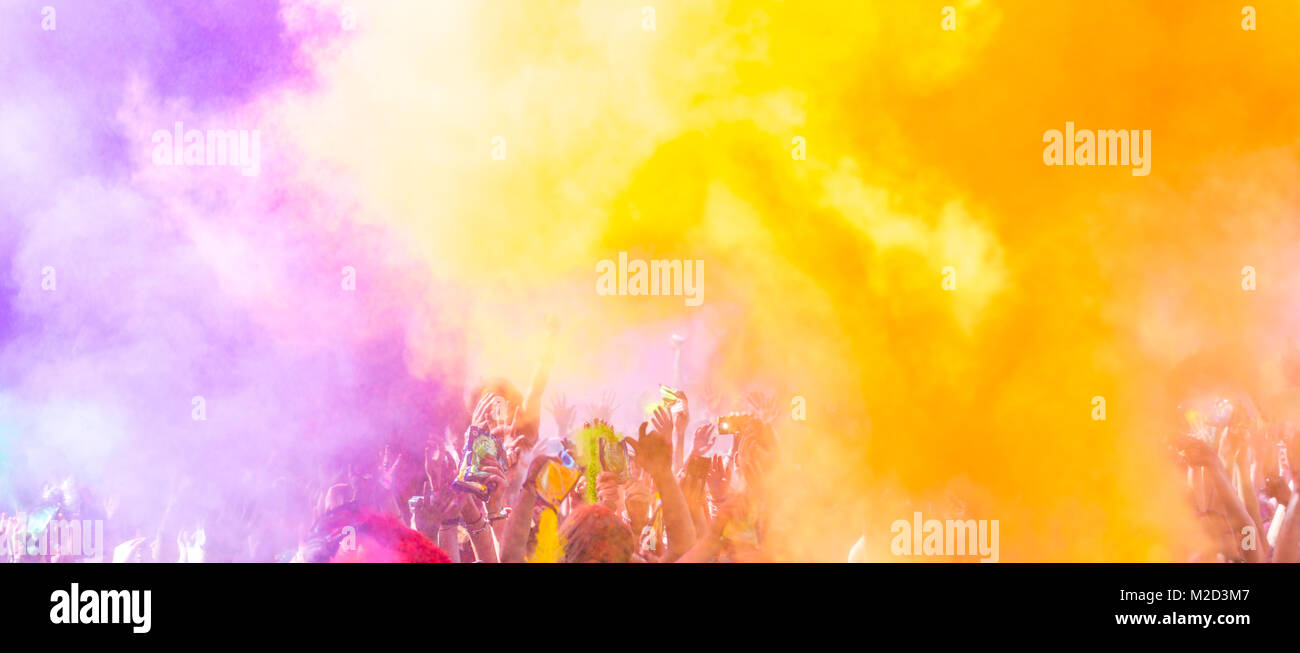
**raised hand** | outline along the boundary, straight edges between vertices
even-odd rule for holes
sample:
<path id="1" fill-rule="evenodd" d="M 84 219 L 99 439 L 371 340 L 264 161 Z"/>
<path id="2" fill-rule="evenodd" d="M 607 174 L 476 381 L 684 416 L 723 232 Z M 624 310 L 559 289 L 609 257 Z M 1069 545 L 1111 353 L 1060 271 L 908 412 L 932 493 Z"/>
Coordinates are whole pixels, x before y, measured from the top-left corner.
<path id="1" fill-rule="evenodd" d="M 487 429 L 491 426 L 494 416 L 494 407 L 498 396 L 493 393 L 485 392 L 480 398 L 471 415 L 470 426 Z"/>
<path id="2" fill-rule="evenodd" d="M 512 469 L 516 466 L 523 455 L 527 445 L 528 433 L 516 433 L 503 442 L 503 449 L 505 457 L 505 465 L 507 469 Z"/>
<path id="3" fill-rule="evenodd" d="M 637 456 L 637 464 L 653 474 L 665 472 L 671 473 L 671 455 L 672 447 L 670 437 L 672 430 L 672 417 L 668 410 L 661 406 L 656 408 L 652 418 L 653 426 L 651 430 L 647 431 L 651 424 L 644 421 L 639 428 L 639 436 L 637 440 L 627 440 Z"/>
<path id="4" fill-rule="evenodd" d="M 504 443 L 512 439 L 516 436 L 516 431 L 521 409 L 517 406 L 508 421 L 500 416 L 496 417 L 490 430 L 492 434 L 499 442 Z"/>
<path id="5" fill-rule="evenodd" d="M 143 537 L 135 537 L 115 547 L 113 551 L 112 558 L 112 563 L 129 563 L 142 561 L 143 557 L 143 548 L 146 544 L 147 538 Z"/>
<path id="6" fill-rule="evenodd" d="M 466 500 L 467 495 L 454 489 L 451 484 L 456 475 L 459 464 L 453 450 L 449 447 L 432 443 L 424 451 L 424 470 L 426 478 L 420 500 L 412 513 L 413 527 L 418 530 L 433 529 L 444 519 L 459 514 L 462 502 Z"/>
<path id="7" fill-rule="evenodd" d="M 508 485 L 508 479 L 497 459 L 492 456 L 484 456 L 480 471 L 488 476 L 485 484 L 489 489 L 489 497 L 486 503 L 490 511 L 495 512 L 504 506 L 506 489 Z"/>
<path id="8" fill-rule="evenodd" d="M 659 406 L 654 411 L 651 422 L 655 433 L 661 434 L 666 437 L 672 432 L 673 424 L 674 421 L 671 412 L 663 406 Z"/>
<path id="9" fill-rule="evenodd" d="M 179 530 L 177 536 L 177 546 L 179 553 L 179 563 L 187 563 L 187 554 L 190 546 L 189 535 L 185 530 Z"/>
<path id="10" fill-rule="evenodd" d="M 777 411 L 775 406 L 774 399 L 770 396 L 760 392 L 750 392 L 745 395 L 745 399 L 751 408 L 752 412 L 762 420 L 767 423 L 774 421 Z"/>
<path id="11" fill-rule="evenodd" d="M 436 492 L 445 487 L 449 487 L 457 471 L 458 461 L 450 447 L 439 445 L 435 443 L 425 447 L 424 456 L 424 469 L 427 482 L 431 491 Z"/>
<path id="12" fill-rule="evenodd" d="M 684 432 L 690 417 L 689 401 L 685 392 L 678 390 L 675 394 L 677 398 L 671 409 L 675 424 L 678 430 Z"/>
<path id="13" fill-rule="evenodd" d="M 1186 464 L 1194 468 L 1210 467 L 1223 464 L 1214 449 L 1207 441 L 1192 436 L 1184 435 L 1176 438 L 1173 445 Z"/>
<path id="14" fill-rule="evenodd" d="M 706 481 L 710 497 L 716 502 L 727 496 L 731 478 L 730 468 L 722 456 L 716 455 L 712 457 L 709 474 Z"/>
<path id="15" fill-rule="evenodd" d="M 616 395 L 611 391 L 607 391 L 602 394 L 601 402 L 592 406 L 591 410 L 594 418 L 607 422 L 612 422 L 612 415 L 617 406 L 616 399 Z"/>
<path id="16" fill-rule="evenodd" d="M 551 412 L 557 428 L 558 437 L 562 438 L 567 437 L 572 426 L 575 411 L 575 407 L 567 402 L 566 396 L 562 393 L 558 393 L 552 397 L 548 407 Z"/>
<path id="17" fill-rule="evenodd" d="M 654 428 L 648 430 L 651 424 L 643 422 L 639 428 L 639 438 L 635 441 L 628 441 L 637 454 L 637 464 L 650 473 L 662 500 L 664 527 L 668 545 L 666 560 L 675 560 L 691 548 L 696 538 L 695 530 L 689 506 L 679 485 L 673 477 L 671 436 L 673 420 L 670 412 L 662 406 L 655 409 L 651 422 Z"/>
<path id="18" fill-rule="evenodd" d="M 422 493 L 411 510 L 412 522 L 412 528 L 422 532 L 429 532 L 435 530 L 443 520 L 459 513 L 461 504 L 466 498 L 465 494 L 456 491 L 446 483 L 441 483 L 441 487 L 435 486 L 426 481 L 422 489 Z"/>
<path id="19" fill-rule="evenodd" d="M 392 455 L 392 449 L 391 445 L 386 445 L 384 449 L 382 458 L 379 467 L 378 480 L 381 486 L 386 490 L 391 490 L 394 488 L 397 471 L 402 461 L 403 454 L 399 453 L 395 456 Z"/>
<path id="20" fill-rule="evenodd" d="M 691 456 L 705 456 L 715 443 L 716 437 L 714 433 L 715 427 L 714 422 L 705 422 L 695 429 Z"/>
<path id="21" fill-rule="evenodd" d="M 421 493 L 416 497 L 411 498 L 408 506 L 410 513 L 410 528 L 422 532 L 427 532 L 433 529 L 439 522 L 432 513 L 429 499 L 431 492 L 431 485 L 427 480 L 422 484 Z"/>

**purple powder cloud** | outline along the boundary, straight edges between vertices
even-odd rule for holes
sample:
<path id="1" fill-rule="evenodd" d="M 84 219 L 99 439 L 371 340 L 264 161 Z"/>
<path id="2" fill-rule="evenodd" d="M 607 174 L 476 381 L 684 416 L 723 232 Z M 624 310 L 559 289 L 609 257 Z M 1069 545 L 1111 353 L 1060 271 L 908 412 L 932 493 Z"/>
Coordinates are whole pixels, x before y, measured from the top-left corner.
<path id="1" fill-rule="evenodd" d="M 438 434 L 460 399 L 459 379 L 418 378 L 408 369 L 407 334 L 426 331 L 452 344 L 456 333 L 437 324 L 426 271 L 390 233 L 355 222 L 358 210 L 341 183 L 301 181 L 301 162 L 268 133 L 262 173 L 254 178 L 211 167 L 150 168 L 148 135 L 122 118 L 146 105 L 198 128 L 244 128 L 256 104 L 287 90 L 309 92 L 313 79 L 302 44 L 336 37 L 337 20 L 325 14 L 305 16 L 310 29 L 289 32 L 277 3 L 264 1 L 122 2 L 57 2 L 57 29 L 41 30 L 41 3 L 22 0 L 0 6 L 0 85 L 5 95 L 0 116 L 0 360 L 0 510 L 30 507 L 43 485 L 71 474 L 100 494 L 119 497 L 118 531 L 155 526 L 169 492 L 179 493 L 191 518 L 244 509 L 280 525 L 309 518 L 300 488 L 344 464 L 371 469 L 384 442 L 396 442 L 417 454 L 427 434 Z M 356 291 L 340 287 L 343 266 L 357 270 Z M 194 397 L 202 397 L 205 420 L 194 420 Z"/>

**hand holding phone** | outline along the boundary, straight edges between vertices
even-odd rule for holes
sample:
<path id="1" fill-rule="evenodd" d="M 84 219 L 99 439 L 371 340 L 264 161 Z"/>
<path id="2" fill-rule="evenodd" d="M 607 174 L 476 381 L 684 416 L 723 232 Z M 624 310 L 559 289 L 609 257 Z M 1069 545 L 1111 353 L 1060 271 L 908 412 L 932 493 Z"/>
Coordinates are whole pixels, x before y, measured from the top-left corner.
<path id="1" fill-rule="evenodd" d="M 559 504 L 572 492 L 583 472 L 563 441 L 554 438 L 540 442 L 534 452 L 536 457 L 533 465 L 541 465 L 533 479 L 534 489 L 539 499 L 549 506 L 553 507 Z"/>
<path id="2" fill-rule="evenodd" d="M 467 430 L 465 450 L 456 478 L 451 485 L 456 489 L 471 493 L 481 500 L 486 501 L 495 487 L 494 476 L 483 469 L 485 458 L 501 459 L 502 445 L 492 433 L 482 427 L 472 426 Z"/>

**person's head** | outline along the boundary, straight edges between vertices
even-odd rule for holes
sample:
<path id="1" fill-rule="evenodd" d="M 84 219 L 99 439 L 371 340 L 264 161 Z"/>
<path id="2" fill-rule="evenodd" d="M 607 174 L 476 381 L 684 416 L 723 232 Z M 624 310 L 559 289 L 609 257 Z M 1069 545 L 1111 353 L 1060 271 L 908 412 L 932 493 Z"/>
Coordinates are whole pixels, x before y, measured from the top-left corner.
<path id="1" fill-rule="evenodd" d="M 571 513 L 559 528 L 564 551 L 563 561 L 569 563 L 622 563 L 631 562 L 636 550 L 636 541 L 629 527 L 613 511 L 602 505 L 582 505 Z"/>
<path id="2" fill-rule="evenodd" d="M 535 419 L 531 420 L 524 413 L 523 408 L 524 398 L 517 388 L 508 380 L 504 378 L 498 377 L 489 379 L 471 389 L 466 399 L 466 409 L 468 413 L 472 414 L 477 404 L 484 395 L 490 393 L 495 395 L 500 400 L 504 402 L 499 414 L 499 419 L 508 421 L 512 419 L 518 419 L 515 431 L 524 435 L 524 445 L 530 447 L 536 442 L 538 431 L 538 425 Z M 464 446 L 464 442 L 460 442 L 457 446 Z"/>
<path id="3" fill-rule="evenodd" d="M 472 413 L 476 405 L 485 393 L 491 393 L 506 400 L 509 412 L 523 405 L 523 397 L 517 388 L 507 379 L 500 377 L 488 379 L 471 390 L 466 399 L 466 408 L 468 412 Z M 511 416 L 507 414 L 507 419 Z"/>
<path id="4" fill-rule="evenodd" d="M 450 558 L 424 535 L 407 527 L 391 514 L 374 512 L 355 503 L 349 503 L 337 507 L 321 516 L 313 527 L 311 537 L 300 548 L 297 559 L 304 562 L 450 562 Z"/>

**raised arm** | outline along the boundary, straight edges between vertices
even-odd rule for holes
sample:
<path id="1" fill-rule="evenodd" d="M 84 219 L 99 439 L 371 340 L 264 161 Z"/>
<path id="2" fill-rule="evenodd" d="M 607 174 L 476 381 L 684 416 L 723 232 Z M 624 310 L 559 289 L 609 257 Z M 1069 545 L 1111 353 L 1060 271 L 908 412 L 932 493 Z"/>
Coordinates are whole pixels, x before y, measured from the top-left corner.
<path id="1" fill-rule="evenodd" d="M 705 422 L 698 427 L 695 432 L 691 451 L 680 473 L 681 480 L 679 484 L 688 503 L 697 535 L 705 533 L 708 527 L 708 511 L 706 497 L 706 480 L 710 473 L 712 460 L 707 456 L 715 441 L 714 426 L 711 422 Z"/>
<path id="2" fill-rule="evenodd" d="M 1274 517 L 1274 519 L 1282 519 L 1281 529 L 1275 542 L 1273 562 L 1295 562 L 1300 561 L 1300 492 L 1292 492 L 1285 508 L 1285 514 L 1281 517 Z M 1300 453 L 1300 449 L 1295 449 L 1288 443 L 1287 458 L 1292 470 L 1293 478 L 1300 467 L 1300 455 L 1292 456 L 1291 451 L 1295 450 Z M 1280 504 L 1278 510 L 1283 510 Z"/>
<path id="3" fill-rule="evenodd" d="M 545 341 L 543 351 L 531 381 L 524 405 L 524 419 L 520 429 L 530 434 L 530 439 L 535 441 L 540 436 L 540 419 L 542 395 L 544 394 L 555 355 L 555 342 L 558 329 L 558 320 L 552 315 L 548 315 L 545 320 Z"/>
<path id="4" fill-rule="evenodd" d="M 1216 498 L 1221 502 L 1233 533 L 1237 548 L 1247 562 L 1262 562 L 1262 548 L 1258 543 L 1264 535 L 1256 530 L 1254 538 L 1257 546 L 1247 549 L 1240 546 L 1249 529 L 1255 529 L 1255 522 L 1251 519 L 1228 474 L 1221 458 L 1209 444 L 1192 436 L 1181 436 L 1177 445 L 1187 463 L 1194 467 L 1202 467 L 1205 471 L 1206 481 L 1212 489 Z"/>
<path id="5" fill-rule="evenodd" d="M 534 487 L 536 478 L 546 464 L 546 459 L 534 450 L 528 454 L 528 460 L 519 462 L 529 465 L 518 490 L 509 515 L 506 519 L 500 549 L 500 560 L 504 563 L 525 563 L 527 543 L 532 524 L 533 512 L 537 499 Z"/>
<path id="6" fill-rule="evenodd" d="M 426 448 L 424 458 L 426 480 L 423 493 L 412 509 L 412 528 L 421 532 L 435 540 L 437 545 L 448 555 L 453 563 L 461 562 L 458 534 L 462 505 L 466 498 L 465 494 L 451 487 L 451 481 L 456 475 L 456 464 L 453 453 L 435 445 Z"/>
<path id="7" fill-rule="evenodd" d="M 1244 448 L 1234 453 L 1234 474 L 1239 495 L 1255 529 L 1257 544 L 1261 550 L 1261 557 L 1266 560 L 1270 558 L 1271 554 L 1262 519 L 1255 479 L 1256 465 L 1251 462 L 1248 451 Z"/>
<path id="8" fill-rule="evenodd" d="M 675 561 L 679 563 L 706 563 L 714 560 L 721 551 L 723 543 L 723 533 L 726 526 L 739 515 L 744 513 L 746 498 L 742 495 L 735 495 L 722 501 L 714 518 L 702 535 L 688 551 Z"/>
<path id="9" fill-rule="evenodd" d="M 673 430 L 672 415 L 662 406 L 655 410 L 652 430 L 647 431 L 648 424 L 643 422 L 640 427 L 639 439 L 634 442 L 629 440 L 637 454 L 637 463 L 651 474 L 662 501 L 665 532 L 667 536 L 667 551 L 663 561 L 671 562 L 683 555 L 695 544 L 696 536 L 688 505 L 684 496 L 674 477 L 672 466 L 670 435 Z"/>

